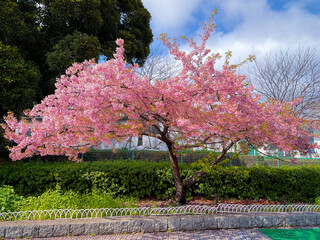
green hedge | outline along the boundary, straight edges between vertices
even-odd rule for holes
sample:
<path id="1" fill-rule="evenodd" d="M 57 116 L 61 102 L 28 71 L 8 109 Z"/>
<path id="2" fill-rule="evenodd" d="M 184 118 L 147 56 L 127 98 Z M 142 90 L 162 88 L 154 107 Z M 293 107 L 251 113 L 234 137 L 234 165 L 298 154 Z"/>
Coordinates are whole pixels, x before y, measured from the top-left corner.
<path id="1" fill-rule="evenodd" d="M 207 197 L 212 197 L 213 194 L 218 193 L 222 198 L 251 199 L 255 199 L 256 200 L 262 198 L 266 199 L 293 202 L 308 202 L 313 203 L 316 197 L 320 195 L 320 166 L 298 167 L 290 167 L 284 166 L 280 168 L 262 167 L 255 166 L 250 168 L 239 168 L 235 167 L 229 168 L 220 168 L 219 171 L 213 171 L 199 181 L 198 186 L 194 193 Z"/>
<path id="2" fill-rule="evenodd" d="M 170 190 L 170 182 L 174 186 L 172 180 L 171 169 L 169 163 L 139 162 L 122 160 L 118 161 L 85 162 L 81 163 L 68 162 L 66 163 L 62 162 L 44 163 L 40 162 L 22 163 L 17 162 L 13 164 L 3 165 L 0 169 L 0 185 L 8 185 L 13 186 L 17 194 L 25 196 L 37 196 L 49 189 L 54 189 L 57 183 L 59 183 L 63 191 L 73 190 L 80 193 L 84 193 L 91 190 L 93 186 L 111 191 L 116 195 L 126 195 L 141 198 L 152 195 L 162 197 L 168 187 Z"/>
<path id="3" fill-rule="evenodd" d="M 38 196 L 49 189 L 54 189 L 58 182 L 63 191 L 72 190 L 79 193 L 90 192 L 94 186 L 102 190 L 107 190 L 115 196 L 125 196 L 137 198 L 143 198 L 152 196 L 161 199 L 167 199 L 173 197 L 175 191 L 170 164 L 165 162 L 160 163 L 150 162 L 120 161 L 101 161 L 103 162 L 63 163 L 56 162 L 52 163 L 17 163 L 0 166 L 0 185 L 13 185 L 17 194 L 25 196 Z M 280 168 L 262 167 L 255 166 L 250 168 L 242 167 L 217 167 L 213 169 L 205 176 L 188 192 L 188 196 L 202 196 L 208 198 L 214 198 L 217 193 L 220 198 L 253 199 L 266 199 L 293 202 L 314 202 L 315 198 L 320 196 L 320 166 L 294 167 L 288 167 L 284 166 Z M 185 164 L 181 164 L 181 171 L 184 178 L 191 175 L 195 171 L 195 167 Z"/>

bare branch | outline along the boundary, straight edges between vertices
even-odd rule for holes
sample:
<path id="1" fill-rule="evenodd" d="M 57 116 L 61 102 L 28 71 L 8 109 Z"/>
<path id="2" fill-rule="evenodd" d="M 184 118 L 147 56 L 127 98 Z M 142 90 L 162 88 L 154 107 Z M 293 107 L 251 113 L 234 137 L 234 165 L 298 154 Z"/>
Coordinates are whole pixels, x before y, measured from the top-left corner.
<path id="1" fill-rule="evenodd" d="M 303 100 L 295 106 L 294 111 L 300 116 L 319 118 L 320 114 L 317 107 L 320 101 L 320 55 L 316 48 L 304 48 L 300 47 L 296 49 L 288 49 L 286 50 L 280 49 L 274 52 L 268 54 L 263 57 L 257 57 L 254 62 L 247 70 L 248 81 L 255 86 L 256 93 L 260 94 L 263 100 L 270 98 L 281 102 L 290 101 L 303 96 Z"/>
<path id="2" fill-rule="evenodd" d="M 151 84 L 155 81 L 163 81 L 171 77 L 176 76 L 179 74 L 182 69 L 181 63 L 177 61 L 171 57 L 166 56 L 164 46 L 161 44 L 157 45 L 154 49 L 149 55 L 146 61 L 143 66 L 136 71 L 137 74 L 142 77 L 147 76 Z"/>

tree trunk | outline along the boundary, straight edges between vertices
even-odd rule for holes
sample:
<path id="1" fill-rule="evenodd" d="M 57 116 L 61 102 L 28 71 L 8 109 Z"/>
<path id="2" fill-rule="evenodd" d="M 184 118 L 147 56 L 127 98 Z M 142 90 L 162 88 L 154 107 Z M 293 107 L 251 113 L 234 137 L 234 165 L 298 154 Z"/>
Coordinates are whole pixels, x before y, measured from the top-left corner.
<path id="1" fill-rule="evenodd" d="M 176 193 L 175 198 L 174 200 L 177 204 L 182 205 L 186 203 L 186 193 L 189 188 L 193 186 L 198 179 L 205 175 L 205 172 L 201 171 L 196 172 L 190 177 L 183 182 L 181 178 L 180 171 L 178 164 L 178 159 L 177 155 L 176 155 L 173 147 L 173 143 L 169 141 L 166 141 L 167 146 L 169 151 L 170 161 L 172 167 L 173 175 L 174 180 L 176 188 Z M 231 141 L 223 150 L 219 155 L 216 162 L 212 165 L 215 165 L 219 163 L 229 149 L 235 144 Z"/>
<path id="2" fill-rule="evenodd" d="M 178 204 L 180 205 L 185 204 L 186 200 L 186 189 L 183 184 L 180 173 L 180 170 L 178 164 L 178 159 L 172 147 L 172 144 L 167 144 L 169 152 L 170 162 L 172 167 L 173 175 L 174 180 L 176 188 L 176 193 L 174 201 Z"/>

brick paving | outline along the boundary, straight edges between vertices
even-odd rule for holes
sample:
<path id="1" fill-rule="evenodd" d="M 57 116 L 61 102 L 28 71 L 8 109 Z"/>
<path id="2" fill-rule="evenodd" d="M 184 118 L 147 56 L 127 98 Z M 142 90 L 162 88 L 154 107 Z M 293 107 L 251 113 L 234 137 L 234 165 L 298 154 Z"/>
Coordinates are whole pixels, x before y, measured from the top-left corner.
<path id="1" fill-rule="evenodd" d="M 201 231 L 179 232 L 173 232 L 151 233 L 122 234 L 102 235 L 94 235 L 72 236 L 49 238 L 33 238 L 33 240 L 39 239 L 40 240 L 95 240 L 199 240 L 207 240 L 211 239 L 220 240 L 270 240 L 270 238 L 258 231 L 258 229 L 230 229 L 226 230 L 209 230 Z"/>

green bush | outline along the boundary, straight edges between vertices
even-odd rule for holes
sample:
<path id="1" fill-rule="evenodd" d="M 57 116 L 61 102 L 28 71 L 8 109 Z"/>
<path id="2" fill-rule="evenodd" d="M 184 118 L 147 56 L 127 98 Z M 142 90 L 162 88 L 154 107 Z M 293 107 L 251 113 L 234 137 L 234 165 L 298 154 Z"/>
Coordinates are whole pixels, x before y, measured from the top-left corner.
<path id="1" fill-rule="evenodd" d="M 156 193 L 164 193 L 167 189 L 168 184 L 153 184 L 161 181 L 158 176 L 154 174 L 157 170 L 171 171 L 171 167 L 169 163 L 156 163 L 128 161 L 118 161 L 112 162 L 107 161 L 103 162 L 95 162 L 73 163 L 75 162 L 61 163 L 58 162 L 50 163 L 33 162 L 29 163 L 16 163 L 3 166 L 0 170 L 0 185 L 9 185 L 13 186 L 18 194 L 25 196 L 38 196 L 50 189 L 54 189 L 58 182 L 63 192 L 71 190 L 81 194 L 91 190 L 95 186 L 103 190 L 106 190 L 116 196 L 122 195 L 126 195 L 138 198 L 147 197 Z M 171 185 L 174 186 L 172 177 L 168 177 L 166 181 L 171 181 Z"/>
<path id="2" fill-rule="evenodd" d="M 292 167 L 284 166 L 279 168 L 263 167 L 254 166 L 250 168 L 240 167 L 221 168 L 221 167 L 214 169 L 197 183 L 195 190 L 195 194 L 209 198 L 213 198 L 215 194 L 219 194 L 220 198 L 249 199 L 257 200 L 263 198 L 263 199 L 276 200 L 286 202 L 314 202 L 315 198 L 320 195 L 320 166 L 296 167 Z"/>
<path id="3" fill-rule="evenodd" d="M 56 189 L 47 191 L 41 195 L 37 197 L 31 196 L 23 199 L 20 205 L 17 209 L 21 211 L 34 210 L 66 209 L 81 209 L 104 208 L 121 208 L 126 207 L 135 206 L 133 203 L 134 199 L 124 198 L 117 198 L 113 197 L 110 193 L 100 190 L 94 189 L 90 192 L 84 194 L 80 194 L 73 191 L 62 192 L 60 186 L 57 184 Z"/>
<path id="4" fill-rule="evenodd" d="M 5 186 L 0 187 L 0 212 L 12 212 L 16 210 L 22 203 L 23 199 L 22 197 L 17 195 L 14 191 L 14 188 L 11 186 L 3 185 Z"/>
<path id="5" fill-rule="evenodd" d="M 50 189 L 55 189 L 57 183 L 59 184 L 61 193 L 72 191 L 75 194 L 82 194 L 91 193 L 93 189 L 108 193 L 111 197 L 129 197 L 137 199 L 142 199 L 148 197 L 154 197 L 158 199 L 169 199 L 174 197 L 175 189 L 170 162 L 147 162 L 123 161 L 107 161 L 75 163 L 71 162 L 61 163 L 18 163 L 2 166 L 0 170 L 0 186 L 7 185 L 14 186 L 15 192 L 19 195 L 26 196 L 39 196 Z M 207 171 L 206 175 L 197 182 L 188 192 L 188 196 L 200 196 L 213 199 L 218 194 L 220 198 L 249 199 L 258 199 L 262 198 L 287 202 L 314 202 L 316 197 L 320 196 L 320 166 L 292 167 L 285 166 L 278 168 L 274 168 L 262 166 L 246 167 L 224 167 L 218 166 Z M 198 169 L 201 169 L 199 165 L 193 165 L 181 164 L 181 175 L 184 180 Z"/>
<path id="6" fill-rule="evenodd" d="M 0 188 L 0 212 L 6 212 L 27 211 L 40 210 L 63 209 L 82 209 L 105 208 L 112 208 L 135 207 L 136 205 L 134 204 L 136 200 L 132 198 L 126 198 L 114 197 L 111 193 L 104 191 L 99 190 L 94 188 L 92 191 L 84 194 L 80 194 L 72 191 L 63 192 L 58 184 L 57 184 L 56 188 L 45 192 L 41 195 L 36 197 L 34 196 L 25 197 L 19 196 L 15 193 L 12 186 L 4 186 Z"/>

